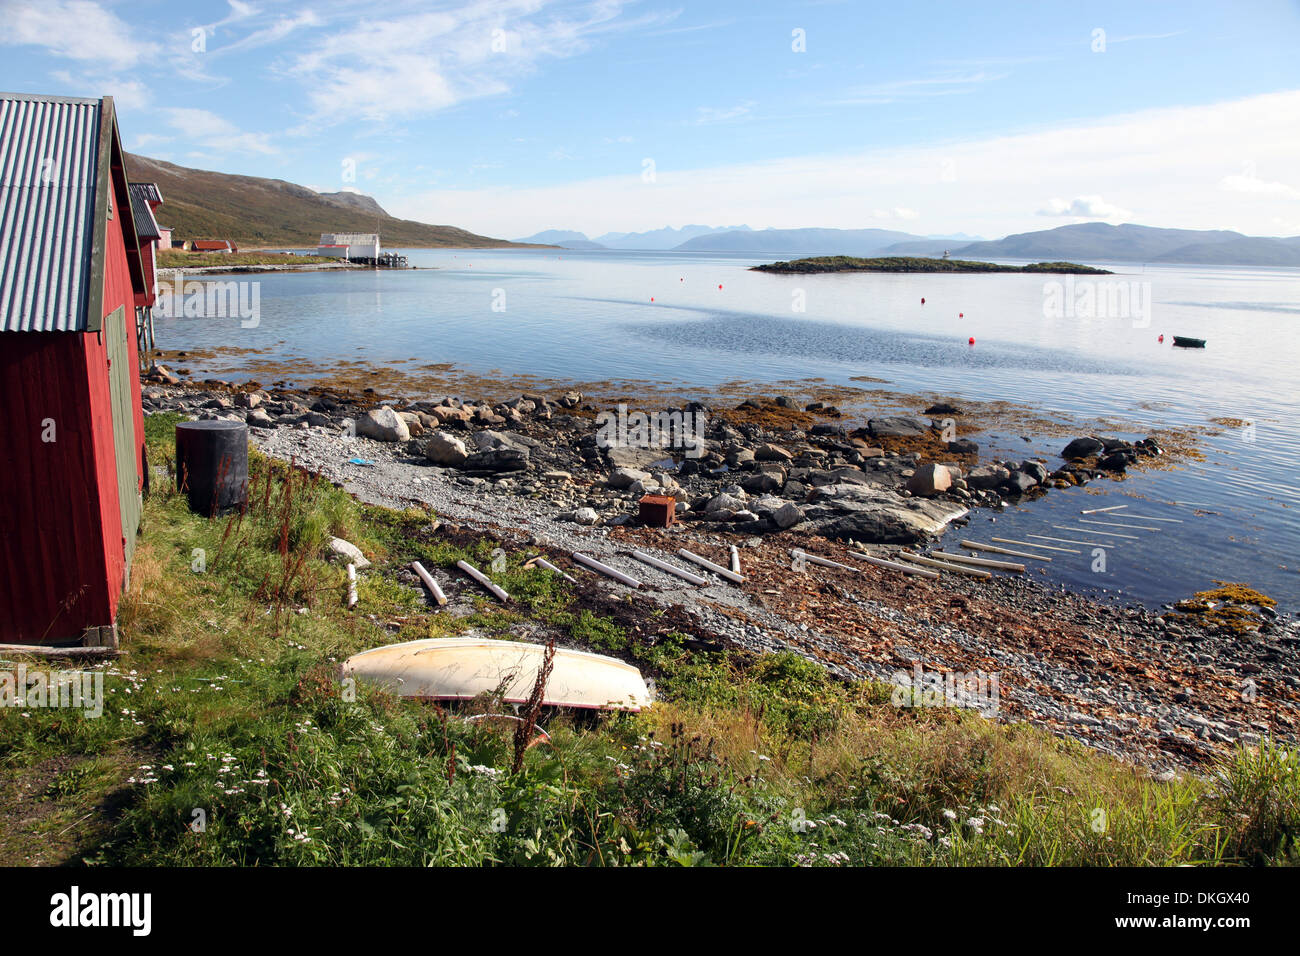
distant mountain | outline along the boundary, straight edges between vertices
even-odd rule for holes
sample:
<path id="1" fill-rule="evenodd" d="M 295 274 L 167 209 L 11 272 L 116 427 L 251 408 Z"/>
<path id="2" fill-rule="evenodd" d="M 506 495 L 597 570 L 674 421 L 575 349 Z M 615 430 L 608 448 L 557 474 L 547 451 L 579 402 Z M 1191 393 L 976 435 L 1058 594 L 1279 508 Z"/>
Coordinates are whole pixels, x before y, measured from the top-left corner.
<path id="1" fill-rule="evenodd" d="M 341 191 L 332 193 L 318 193 L 322 198 L 335 205 L 367 214 L 384 218 L 391 218 L 373 197 L 357 192 Z"/>
<path id="2" fill-rule="evenodd" d="M 683 243 L 698 237 L 714 234 L 734 231 L 745 232 L 750 231 L 748 226 L 713 227 L 705 225 L 691 224 L 678 229 L 670 227 L 639 233 L 609 233 L 596 237 L 594 241 L 607 248 L 631 250 L 668 250 L 677 248 Z"/>
<path id="3" fill-rule="evenodd" d="M 206 238 L 235 240 L 241 246 L 315 247 L 322 232 L 378 232 L 385 247 L 438 247 L 493 248 L 515 245 L 504 240 L 484 237 L 453 226 L 427 224 L 390 217 L 372 197 L 350 192 L 321 193 L 281 180 L 197 170 L 127 153 L 126 164 L 131 180 L 157 182 L 165 201 L 156 214 L 163 225 L 172 227 L 176 239 Z"/>
<path id="4" fill-rule="evenodd" d="M 546 230 L 532 236 L 514 241 L 522 243 L 551 245 L 574 250 L 590 250 L 608 248 L 600 244 L 589 240 L 584 234 L 580 232 L 561 230 Z"/>
<path id="5" fill-rule="evenodd" d="M 952 255 L 964 258 L 1009 258 L 1039 260 L 1101 260 L 1135 262 L 1238 265 L 1255 266 L 1300 266 L 1300 243 L 1294 239 L 1255 238 L 1231 231 L 1206 231 L 1159 228 L 1128 224 L 1114 226 L 1101 221 L 1063 226 L 1049 230 L 1011 235 L 999 240 L 972 243 L 951 250 Z"/>
<path id="6" fill-rule="evenodd" d="M 805 228 L 801 229 L 772 229 L 722 232 L 690 239 L 675 248 L 681 251 L 714 251 L 812 255 L 841 255 L 862 256 L 873 255 L 897 243 L 923 240 L 923 237 L 903 232 L 873 228 L 857 230 Z"/>

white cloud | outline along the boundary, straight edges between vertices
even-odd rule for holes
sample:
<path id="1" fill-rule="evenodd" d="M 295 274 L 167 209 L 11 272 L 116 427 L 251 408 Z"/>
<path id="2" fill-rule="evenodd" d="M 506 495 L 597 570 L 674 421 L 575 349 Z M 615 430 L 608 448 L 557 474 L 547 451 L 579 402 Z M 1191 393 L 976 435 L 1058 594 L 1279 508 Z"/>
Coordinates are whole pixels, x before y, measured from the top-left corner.
<path id="1" fill-rule="evenodd" d="M 1130 211 L 1106 202 L 1099 196 L 1079 196 L 1070 201 L 1054 198 L 1049 200 L 1044 208 L 1039 209 L 1037 214 L 1041 216 L 1058 217 L 1067 217 L 1111 221 L 1124 221 L 1130 219 L 1133 215 Z"/>
<path id="2" fill-rule="evenodd" d="M 274 154 L 279 151 L 270 144 L 268 134 L 244 132 L 227 120 L 209 111 L 195 108 L 170 108 L 159 111 L 170 125 L 179 132 L 188 143 L 202 147 L 206 150 L 220 153 L 241 152 L 264 154 Z"/>
<path id="3" fill-rule="evenodd" d="M 689 170 L 659 163 L 655 183 L 642 183 L 637 159 L 601 178 L 529 188 L 434 189 L 416 196 L 385 196 L 384 206 L 406 218 L 455 223 L 489 235 L 527 235 L 545 228 L 572 228 L 591 234 L 657 228 L 667 222 L 748 222 L 753 226 L 859 228 L 873 219 L 873 210 L 919 210 L 907 229 L 921 234 L 945 234 L 958 231 L 992 236 L 1043 228 L 1035 212 L 1036 196 L 1078 197 L 1081 183 L 1109 211 L 1132 211 L 1129 220 L 1151 225 L 1191 228 L 1232 228 L 1259 235 L 1276 234 L 1277 197 L 1217 189 L 1225 169 L 1239 168 L 1241 155 L 1251 156 L 1261 169 L 1300 169 L 1300 89 L 1199 106 L 1155 109 L 1006 136 L 957 143 L 787 158 Z"/>
<path id="4" fill-rule="evenodd" d="M 701 106 L 697 108 L 696 125 L 705 125 L 725 122 L 742 118 L 750 114 L 756 104 L 752 101 L 745 101 L 729 108 L 714 108 Z"/>
<path id="5" fill-rule="evenodd" d="M 382 123 L 405 117 L 436 112 L 462 102 L 509 92 L 515 79 L 532 72 L 545 59 L 571 56 L 586 50 L 595 37 L 662 21 L 666 15 L 654 14 L 636 19 L 619 18 L 626 0 L 591 0 L 576 13 L 543 14 L 548 0 L 480 0 L 454 10 L 420 13 L 379 20 L 350 20 L 347 28 L 324 34 L 307 49 L 280 66 L 281 73 L 303 82 L 312 111 L 311 121 L 301 132 L 351 119 Z"/>
<path id="6" fill-rule="evenodd" d="M 1266 181 L 1251 172 L 1246 172 L 1242 174 L 1225 176 L 1220 182 L 1220 188 L 1227 191 L 1279 197 L 1289 199 L 1300 199 L 1300 189 L 1280 182 Z"/>
<path id="7" fill-rule="evenodd" d="M 89 61 L 108 69 L 128 69 L 159 52 L 158 44 L 139 39 L 136 32 L 112 12 L 89 0 L 6 0 L 0 7 L 5 27 L 0 34 L 0 45 L 35 45 L 43 47 L 55 55 L 80 61 Z"/>

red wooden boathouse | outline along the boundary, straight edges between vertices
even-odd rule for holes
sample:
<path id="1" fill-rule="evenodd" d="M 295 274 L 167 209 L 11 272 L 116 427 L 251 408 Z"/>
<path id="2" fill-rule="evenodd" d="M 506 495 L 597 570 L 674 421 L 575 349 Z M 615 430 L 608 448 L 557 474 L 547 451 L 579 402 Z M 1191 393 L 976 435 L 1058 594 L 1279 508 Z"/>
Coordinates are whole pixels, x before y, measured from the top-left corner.
<path id="1" fill-rule="evenodd" d="M 118 605 L 129 575 L 146 471 L 137 348 L 137 306 L 152 304 L 153 288 L 147 283 L 112 98 L 88 99 L 0 93 L 0 643 L 115 645 Z"/>

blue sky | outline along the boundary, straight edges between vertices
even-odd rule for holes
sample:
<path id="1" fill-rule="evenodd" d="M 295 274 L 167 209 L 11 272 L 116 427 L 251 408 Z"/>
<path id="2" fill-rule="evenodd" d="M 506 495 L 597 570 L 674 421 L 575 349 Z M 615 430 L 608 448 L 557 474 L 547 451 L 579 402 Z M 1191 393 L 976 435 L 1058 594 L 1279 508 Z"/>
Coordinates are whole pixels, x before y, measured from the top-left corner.
<path id="1" fill-rule="evenodd" d="M 1095 219 L 1278 235 L 1300 233 L 1300 2 L 1174 3 L 683 3 L 622 0 L 443 3 L 235 0 L 180 4 L 158 0 L 0 0 L 0 87 L 14 91 L 116 96 L 128 149 L 184 165 L 285 179 L 323 190 L 354 189 L 374 195 L 390 213 L 501 236 L 521 236 L 550 226 L 599 233 L 690 223 L 891 228 L 924 234 L 963 232 L 991 236 Z"/>

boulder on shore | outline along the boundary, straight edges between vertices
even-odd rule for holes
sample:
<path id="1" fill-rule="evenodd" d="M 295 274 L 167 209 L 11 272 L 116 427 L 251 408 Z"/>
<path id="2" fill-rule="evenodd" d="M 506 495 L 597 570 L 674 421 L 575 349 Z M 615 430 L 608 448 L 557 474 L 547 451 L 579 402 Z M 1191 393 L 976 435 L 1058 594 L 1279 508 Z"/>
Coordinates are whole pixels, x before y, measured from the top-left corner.
<path id="1" fill-rule="evenodd" d="M 390 407 L 384 406 L 367 412 L 356 421 L 356 431 L 358 435 L 381 441 L 392 442 L 408 441 L 410 437 L 410 431 L 404 419 Z"/>

